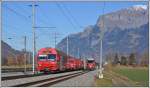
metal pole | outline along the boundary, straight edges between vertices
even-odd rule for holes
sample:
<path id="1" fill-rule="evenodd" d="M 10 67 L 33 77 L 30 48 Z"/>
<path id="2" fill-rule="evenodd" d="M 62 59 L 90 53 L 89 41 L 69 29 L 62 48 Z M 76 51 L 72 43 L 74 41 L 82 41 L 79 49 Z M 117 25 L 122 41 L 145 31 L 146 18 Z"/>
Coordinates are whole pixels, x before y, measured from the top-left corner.
<path id="1" fill-rule="evenodd" d="M 55 49 L 56 47 L 56 32 L 54 33 L 55 43 Z"/>
<path id="2" fill-rule="evenodd" d="M 100 69 L 99 67 L 99 72 L 98 76 L 101 80 L 103 77 L 102 69 L 103 71 L 102 66 L 102 39 L 101 37 L 100 44 L 100 60 L 99 65 Z"/>
<path id="3" fill-rule="evenodd" d="M 30 66 L 30 51 L 28 54 L 28 63 Z"/>
<path id="4" fill-rule="evenodd" d="M 91 55 L 90 51 L 91 53 L 90 47 L 91 49 L 90 44 L 90 31 L 89 33 L 88 41 L 89 49 L 88 56 L 91 57 L 90 53 Z"/>
<path id="5" fill-rule="evenodd" d="M 33 56 L 32 54 L 33 58 L 32 57 L 33 61 L 33 67 L 32 65 L 33 69 L 32 70 L 34 75 L 35 71 L 35 27 L 34 29 L 35 25 L 35 2 L 33 2 L 32 5 L 32 24 L 33 38 Z"/>
<path id="6" fill-rule="evenodd" d="M 102 67 L 102 40 L 100 40 L 100 70 Z"/>
<path id="7" fill-rule="evenodd" d="M 24 63 L 25 67 L 24 72 L 26 72 L 26 63 L 27 65 L 26 61 L 27 63 L 26 51 L 26 36 L 24 36 L 24 53 L 25 65 Z"/>
<path id="8" fill-rule="evenodd" d="M 2 60 L 1 54 L 2 56 L 2 1 L 0 1 L 0 60 Z M 0 76 L 1 74 L 1 68 L 0 69 Z M 1 62 L 0 65 L 1 66 Z M 1 86 L 1 82 L 0 84 Z"/>
<path id="9" fill-rule="evenodd" d="M 84 57 L 83 56 L 84 60 L 84 71 L 86 68 L 86 58 Z"/>
<path id="10" fill-rule="evenodd" d="M 78 50 L 78 58 L 80 58 L 79 51 L 79 47 Z"/>
<path id="11" fill-rule="evenodd" d="M 100 57 L 99 68 L 100 66 L 99 70 L 99 74 L 98 75 L 99 79 L 102 79 L 103 77 L 103 75 L 102 70 L 103 72 L 102 63 L 102 57 L 103 59 L 102 52 L 102 41 L 104 34 L 104 15 L 103 17 L 102 22 L 102 26 L 100 27 L 102 27 L 100 35 Z M 103 14 L 104 14 L 105 2 L 104 3 Z"/>
<path id="12" fill-rule="evenodd" d="M 69 54 L 68 47 L 68 37 L 70 36 L 67 36 L 67 56 Z"/>

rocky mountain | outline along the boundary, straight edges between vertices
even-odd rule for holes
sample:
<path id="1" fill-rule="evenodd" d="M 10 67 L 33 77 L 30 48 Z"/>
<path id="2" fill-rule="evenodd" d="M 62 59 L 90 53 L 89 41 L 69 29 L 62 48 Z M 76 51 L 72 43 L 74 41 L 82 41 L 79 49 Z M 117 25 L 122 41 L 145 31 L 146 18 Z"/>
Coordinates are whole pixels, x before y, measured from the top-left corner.
<path id="1" fill-rule="evenodd" d="M 2 42 L 2 46 L 0 47 L 2 47 L 2 51 L 1 56 L 2 54 L 1 58 L 2 56 L 2 65 L 6 65 L 8 62 L 8 57 L 10 59 L 11 56 L 14 62 L 17 57 L 18 62 L 19 60 L 22 61 L 24 60 L 20 60 L 25 58 L 18 58 L 20 54 L 21 57 L 24 53 L 23 51 L 16 50 L 14 49 L 9 45 L 3 41 L 0 42 Z M 30 52 L 27 52 L 27 56 L 29 53 Z M 31 55 L 31 54 L 30 53 L 30 55 Z M 28 62 L 29 62 L 29 61 L 28 60 Z"/>
<path id="2" fill-rule="evenodd" d="M 19 51 L 15 50 L 10 46 L 6 43 L 2 41 L 1 40 L 2 44 L 1 48 L 2 46 L 2 52 L 1 50 L 2 54 L 1 52 L 2 58 L 2 65 L 6 64 L 8 54 L 9 55 L 15 56 L 18 52 L 19 54 Z"/>
<path id="3" fill-rule="evenodd" d="M 75 34 L 68 35 L 69 41 L 69 54 L 75 56 L 79 56 L 78 53 L 78 49 L 79 47 L 80 55 L 80 56 L 89 57 L 95 57 L 98 62 L 100 47 L 100 35 L 103 35 L 99 33 L 103 31 L 104 36 L 103 37 L 103 52 L 104 58 L 109 52 L 116 53 L 125 54 L 129 54 L 132 52 L 141 53 L 146 49 L 148 49 L 148 36 L 149 28 L 148 23 L 149 25 L 148 15 L 149 15 L 147 7 L 138 6 L 134 6 L 132 7 L 126 8 L 100 16 L 99 17 L 95 25 L 91 25 L 86 27 L 83 32 L 82 32 Z M 58 42 L 57 48 L 65 52 L 67 51 L 67 42 L 67 38 L 64 38 L 59 44 Z"/>

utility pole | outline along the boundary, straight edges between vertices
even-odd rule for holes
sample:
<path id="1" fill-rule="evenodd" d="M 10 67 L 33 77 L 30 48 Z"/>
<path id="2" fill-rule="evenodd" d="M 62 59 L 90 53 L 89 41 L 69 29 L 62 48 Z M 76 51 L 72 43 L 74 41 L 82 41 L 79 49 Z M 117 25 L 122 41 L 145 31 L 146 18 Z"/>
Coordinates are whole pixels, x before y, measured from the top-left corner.
<path id="1" fill-rule="evenodd" d="M 37 30 L 37 29 L 52 29 L 57 27 L 52 26 L 51 27 L 48 27 L 48 26 L 36 26 L 34 27 Z M 50 34 L 50 35 L 52 35 Z M 35 39 L 36 40 L 36 38 Z M 51 44 L 51 42 L 50 43 Z M 36 51 L 36 49 L 35 50 Z M 51 38 L 50 38 L 51 39 Z M 36 43 L 36 42 L 35 43 Z M 36 45 L 36 44 L 35 45 Z M 36 47 L 35 47 L 36 48 Z"/>
<path id="2" fill-rule="evenodd" d="M 80 58 L 80 52 L 78 47 L 78 58 Z"/>
<path id="3" fill-rule="evenodd" d="M 32 26 L 33 40 L 33 54 L 32 57 L 33 61 L 32 68 L 33 66 L 32 70 L 34 75 L 35 71 L 35 2 L 33 2 L 32 5 Z"/>
<path id="4" fill-rule="evenodd" d="M 56 47 L 56 31 L 54 34 L 55 44 L 55 49 Z"/>
<path id="5" fill-rule="evenodd" d="M 2 56 L 1 58 L 2 54 L 2 1 L 0 1 L 0 60 L 2 60 Z M 0 69 L 0 74 L 1 72 L 1 68 Z M 0 65 L 1 66 L 1 62 Z M 0 82 L 0 84 L 1 84 L 1 83 Z"/>
<path id="6" fill-rule="evenodd" d="M 54 44 L 56 45 L 54 45 L 56 49 L 57 39 L 57 38 L 61 38 L 56 35 L 61 35 L 55 32 L 54 33 Z"/>
<path id="7" fill-rule="evenodd" d="M 87 34 L 89 35 L 88 39 L 89 51 L 88 56 L 91 57 L 91 52 L 90 48 L 91 50 L 90 39 L 90 32 Z"/>
<path id="8" fill-rule="evenodd" d="M 84 61 L 84 71 L 86 68 L 86 57 L 83 57 Z"/>
<path id="9" fill-rule="evenodd" d="M 103 56 L 102 53 L 102 49 L 103 47 L 102 46 L 104 33 L 104 28 L 105 30 L 104 25 L 104 16 L 102 17 L 103 19 L 102 18 L 101 29 L 102 27 L 100 34 L 100 59 L 99 66 L 100 68 L 99 69 L 98 78 L 101 79 L 103 78 L 103 72 L 102 74 L 103 68 L 102 67 L 102 63 L 103 59 L 102 61 Z M 103 14 L 104 14 L 105 3 L 104 1 Z"/>
<path id="10" fill-rule="evenodd" d="M 69 55 L 69 51 L 68 48 L 69 48 L 68 45 L 69 47 L 68 42 L 69 36 L 67 36 L 67 55 Z"/>
<path id="11" fill-rule="evenodd" d="M 100 41 L 100 57 L 99 68 L 100 66 L 99 71 L 99 77 L 100 79 L 104 77 L 103 76 L 102 69 L 103 71 L 102 66 L 102 38 Z"/>
<path id="12" fill-rule="evenodd" d="M 28 63 L 31 64 L 30 52 L 29 53 L 28 55 L 29 61 Z"/>
<path id="13" fill-rule="evenodd" d="M 25 67 L 24 72 L 26 72 L 26 66 L 27 62 L 26 49 L 26 36 L 24 36 L 24 63 Z"/>

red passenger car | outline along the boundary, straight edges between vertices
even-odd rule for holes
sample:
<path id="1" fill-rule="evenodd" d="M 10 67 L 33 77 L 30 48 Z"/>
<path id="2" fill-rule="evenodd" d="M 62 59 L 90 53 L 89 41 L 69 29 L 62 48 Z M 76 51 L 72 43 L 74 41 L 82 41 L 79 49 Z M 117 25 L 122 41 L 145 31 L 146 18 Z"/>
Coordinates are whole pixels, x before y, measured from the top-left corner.
<path id="1" fill-rule="evenodd" d="M 73 58 L 69 58 L 67 61 L 66 65 L 66 69 L 69 70 L 76 70 L 76 66 L 75 59 Z"/>
<path id="2" fill-rule="evenodd" d="M 78 69 L 78 70 L 83 68 L 83 61 L 80 59 L 75 59 L 76 61 L 75 60 L 76 64 L 76 69 Z"/>

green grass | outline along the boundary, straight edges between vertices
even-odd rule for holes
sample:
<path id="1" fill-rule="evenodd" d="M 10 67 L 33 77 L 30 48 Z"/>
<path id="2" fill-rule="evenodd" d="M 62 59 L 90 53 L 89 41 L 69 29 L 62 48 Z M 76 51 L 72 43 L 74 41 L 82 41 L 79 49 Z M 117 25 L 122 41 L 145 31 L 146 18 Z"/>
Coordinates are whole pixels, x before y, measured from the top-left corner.
<path id="1" fill-rule="evenodd" d="M 112 87 L 112 81 L 108 79 L 104 78 L 105 79 L 97 79 L 96 82 L 96 86 L 99 87 Z"/>
<path id="2" fill-rule="evenodd" d="M 114 70 L 115 72 L 120 74 L 121 75 L 128 77 L 130 80 L 134 81 L 137 86 L 148 86 L 149 76 L 148 68 L 142 68 L 144 69 L 140 68 L 132 68 L 124 67 L 122 68 L 115 68 Z"/>
<path id="3" fill-rule="evenodd" d="M 97 77 L 95 81 L 96 83 L 96 87 L 112 87 L 113 85 L 111 78 L 110 79 L 108 75 L 104 74 L 104 78 L 102 79 L 98 79 Z"/>

